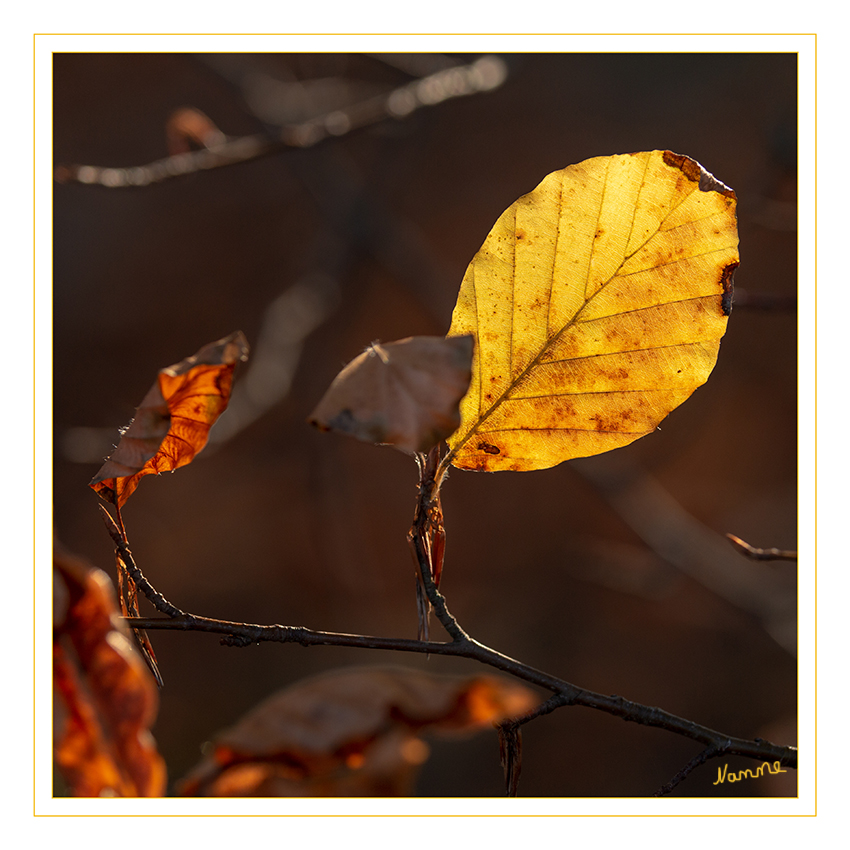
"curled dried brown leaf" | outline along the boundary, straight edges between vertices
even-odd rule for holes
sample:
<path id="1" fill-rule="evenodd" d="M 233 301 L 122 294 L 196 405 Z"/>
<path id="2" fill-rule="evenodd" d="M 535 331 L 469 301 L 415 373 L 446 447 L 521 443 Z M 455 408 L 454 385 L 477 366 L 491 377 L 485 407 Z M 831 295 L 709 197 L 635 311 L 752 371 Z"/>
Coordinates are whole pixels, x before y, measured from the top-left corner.
<path id="1" fill-rule="evenodd" d="M 55 761 L 71 795 L 83 797 L 104 796 L 162 796 L 165 790 L 166 768 L 149 731 L 158 710 L 158 688 L 121 620 L 112 586 L 105 573 L 57 549 L 54 554 L 54 621 L 53 652 Z"/>
<path id="2" fill-rule="evenodd" d="M 334 430 L 367 442 L 393 445 L 406 453 L 426 452 L 455 431 L 460 423 L 459 403 L 469 387 L 473 348 L 472 336 L 458 336 L 448 339 L 418 335 L 390 343 L 376 343 L 371 345 L 340 372 L 308 420 L 322 430 Z"/>

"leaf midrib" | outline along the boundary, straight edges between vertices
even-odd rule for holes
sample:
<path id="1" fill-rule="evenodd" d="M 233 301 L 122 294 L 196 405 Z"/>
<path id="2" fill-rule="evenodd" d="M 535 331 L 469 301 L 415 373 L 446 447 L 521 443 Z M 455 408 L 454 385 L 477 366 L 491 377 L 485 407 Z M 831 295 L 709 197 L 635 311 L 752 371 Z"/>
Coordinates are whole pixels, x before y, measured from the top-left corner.
<path id="1" fill-rule="evenodd" d="M 479 432 L 482 426 L 510 396 L 513 391 L 525 378 L 529 372 L 538 366 L 542 358 L 557 342 L 561 337 L 577 324 L 582 313 L 619 273 L 625 263 L 652 241 L 661 231 L 662 225 L 666 219 L 699 188 L 696 184 L 691 191 L 670 208 L 659 222 L 655 231 L 629 254 L 624 256 L 616 271 L 598 287 L 595 293 L 585 300 L 583 304 L 560 330 L 548 339 L 538 354 L 506 388 L 485 413 L 480 415 L 470 429 L 455 446 L 451 448 L 443 460 L 443 464 L 448 464 L 475 434 Z M 483 382 L 481 372 L 481 361 L 479 352 L 478 356 L 479 400 L 479 414 L 481 409 Z M 588 279 L 590 266 L 596 245 L 592 243 L 588 261 Z M 472 288 L 477 307 L 478 297 L 473 270 Z M 608 183 L 608 173 L 606 168 L 606 174 L 601 196 L 603 199 Z M 512 306 L 513 304 L 513 293 L 515 285 L 515 272 L 512 281 Z M 476 327 L 480 331 L 480 326 L 478 322 L 476 308 Z M 558 229 L 555 236 L 555 244 L 557 249 Z M 513 357 L 513 348 L 511 339 L 511 362 Z M 551 304 L 552 287 L 550 287 L 550 296 L 549 303 Z M 635 214 L 630 224 L 634 227 Z M 516 241 L 514 237 L 514 255 L 515 257 Z M 513 314 L 511 320 L 511 331 L 513 328 Z M 552 278 L 554 287 L 554 264 Z M 599 214 L 595 222 L 599 224 Z M 558 220 L 560 222 L 560 204 Z M 585 291 L 588 283 L 585 279 Z"/>

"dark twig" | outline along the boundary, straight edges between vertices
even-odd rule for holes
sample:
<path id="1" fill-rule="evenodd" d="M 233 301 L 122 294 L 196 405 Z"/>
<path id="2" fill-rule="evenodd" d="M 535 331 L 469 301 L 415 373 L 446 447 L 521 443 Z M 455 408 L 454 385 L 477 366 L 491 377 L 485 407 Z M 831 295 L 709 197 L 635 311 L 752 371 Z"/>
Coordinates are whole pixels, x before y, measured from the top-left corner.
<path id="1" fill-rule="evenodd" d="M 112 517 L 102 504 L 98 504 L 103 519 L 107 529 L 126 568 L 128 573 L 137 586 L 156 609 L 169 617 L 177 617 L 185 614 L 167 600 L 153 587 L 138 567 L 127 544 L 125 536 Z"/>
<path id="2" fill-rule="evenodd" d="M 138 586 L 122 556 L 122 552 L 129 552 L 128 540 L 119 504 L 116 499 L 115 504 L 117 524 L 105 509 L 100 505 L 107 528 L 116 546 L 115 553 L 119 598 L 124 617 L 139 617 L 137 592 Z M 137 649 L 143 657 L 159 688 L 164 684 L 153 647 L 145 631 L 141 629 L 133 629 Z M 117 493 L 117 479 L 112 479 L 112 492 Z"/>
<path id="3" fill-rule="evenodd" d="M 668 794 L 690 774 L 695 769 L 703 764 L 710 759 L 721 755 L 727 752 L 726 744 L 719 746 L 712 745 L 708 747 L 696 756 L 667 783 L 658 790 L 654 796 L 663 796 Z"/>
<path id="4" fill-rule="evenodd" d="M 303 646 L 336 646 L 369 649 L 452 655 L 462 655 L 457 644 L 399 638 L 387 638 L 353 634 L 320 631 L 296 626 L 251 624 L 208 618 L 184 612 L 176 616 L 167 618 L 127 618 L 127 624 L 133 628 L 203 632 L 223 635 L 225 645 L 240 647 L 266 642 L 281 643 L 296 643 Z"/>
<path id="5" fill-rule="evenodd" d="M 799 558 L 796 550 L 781 550 L 777 548 L 757 548 L 752 546 L 740 538 L 727 532 L 726 536 L 735 548 L 751 559 L 763 561 L 774 560 L 784 560 L 795 561 Z"/>
<path id="6" fill-rule="evenodd" d="M 570 704 L 568 699 L 563 693 L 555 693 L 554 695 L 525 714 L 505 722 L 518 726 L 522 726 L 538 717 L 543 716 L 563 706 Z"/>
<path id="7" fill-rule="evenodd" d="M 303 627 L 249 624 L 218 620 L 183 613 L 169 618 L 131 618 L 126 621 L 131 628 L 199 631 L 233 637 L 228 642 L 234 645 L 265 642 L 296 643 L 305 646 L 337 646 L 462 657 L 487 665 L 552 692 L 556 696 L 535 709 L 534 716 L 539 716 L 561 706 L 574 705 L 596 709 L 632 722 L 663 729 L 710 746 L 723 747 L 726 753 L 770 762 L 779 761 L 782 765 L 797 769 L 797 748 L 779 745 L 760 739 L 752 741 L 728 736 L 655 707 L 639 704 L 615 695 L 609 696 L 586 690 L 504 655 L 471 639 L 457 626 L 463 637 L 445 643 L 317 631 Z M 434 600 L 442 598 L 438 593 Z"/>
<path id="8" fill-rule="evenodd" d="M 505 774 L 507 796 L 513 797 L 517 795 L 518 783 L 521 767 L 522 742 L 521 727 L 532 720 L 549 713 L 560 707 L 569 704 L 569 699 L 560 693 L 555 693 L 553 696 L 525 714 L 496 724 L 499 736 L 500 748 L 500 758 Z"/>
<path id="9" fill-rule="evenodd" d="M 437 588 L 431 575 L 428 559 L 423 547 L 422 538 L 416 535 L 413 545 L 418 562 L 425 593 L 437 618 L 450 636 L 456 641 L 462 643 L 473 642 L 459 624 L 453 615 L 449 612 L 445 598 Z"/>
<path id="10" fill-rule="evenodd" d="M 419 568 L 419 577 L 423 591 L 432 609 L 450 637 L 461 643 L 470 641 L 469 637 L 449 611 L 444 596 L 439 592 L 438 585 L 442 571 L 445 534 L 439 493 L 442 479 L 436 477 L 440 455 L 436 445 L 428 454 L 417 457 L 420 479 L 413 523 L 407 537 Z M 420 637 L 424 630 L 420 624 Z"/>

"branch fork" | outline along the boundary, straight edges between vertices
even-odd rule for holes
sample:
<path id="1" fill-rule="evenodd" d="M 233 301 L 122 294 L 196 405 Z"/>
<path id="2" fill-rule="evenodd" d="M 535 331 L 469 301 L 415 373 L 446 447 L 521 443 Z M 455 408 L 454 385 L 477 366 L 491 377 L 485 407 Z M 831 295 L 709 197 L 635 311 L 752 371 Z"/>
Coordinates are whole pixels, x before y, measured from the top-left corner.
<path id="1" fill-rule="evenodd" d="M 707 745 L 655 795 L 667 795 L 692 772 L 711 758 L 726 754 L 743 756 L 797 769 L 797 748 L 777 745 L 759 738 L 752 741 L 728 736 L 655 707 L 639 704 L 615 695 L 596 694 L 495 651 L 470 637 L 449 610 L 438 583 L 442 573 L 445 533 L 439 495 L 440 486 L 446 475 L 441 467 L 439 448 L 416 455 L 420 476 L 414 518 L 408 537 L 416 565 L 421 630 L 417 639 L 391 638 L 318 631 L 304 627 L 239 623 L 203 617 L 182 611 L 156 591 L 137 566 L 130 551 L 119 513 L 119 526 L 106 509 L 100 506 L 106 527 L 129 576 L 163 617 L 148 618 L 126 617 L 126 622 L 134 631 L 162 629 L 219 633 L 223 645 L 242 647 L 261 642 L 294 643 L 305 646 L 325 645 L 462 657 L 482 663 L 550 692 L 550 696 L 528 713 L 497 724 L 507 796 L 516 796 L 521 762 L 521 728 L 528 722 L 566 706 L 580 705 L 605 712 L 630 722 L 664 729 Z M 428 640 L 427 617 L 432 611 L 451 639 L 445 642 Z"/>

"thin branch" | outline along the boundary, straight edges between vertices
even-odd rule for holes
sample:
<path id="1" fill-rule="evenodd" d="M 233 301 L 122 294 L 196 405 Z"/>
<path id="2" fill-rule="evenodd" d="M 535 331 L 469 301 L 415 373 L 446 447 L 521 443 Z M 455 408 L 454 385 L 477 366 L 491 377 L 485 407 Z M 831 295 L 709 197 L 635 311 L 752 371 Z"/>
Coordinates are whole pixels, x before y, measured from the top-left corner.
<path id="1" fill-rule="evenodd" d="M 126 536 L 103 505 L 98 504 L 103 520 L 129 575 L 156 609 L 169 617 L 176 617 L 184 615 L 183 611 L 173 605 L 155 589 L 137 566 L 126 541 Z"/>
<path id="2" fill-rule="evenodd" d="M 641 538 L 648 547 L 668 563 L 740 609 L 755 616 L 769 635 L 790 654 L 795 655 L 797 650 L 796 595 L 783 584 L 772 569 L 755 563 L 745 570 L 724 536 L 701 523 L 685 510 L 656 480 L 636 466 L 625 464 L 621 458 L 607 458 L 603 455 L 586 462 L 580 458 L 569 465 L 593 484 L 613 509 Z"/>
<path id="3" fill-rule="evenodd" d="M 562 693 L 555 693 L 554 695 L 533 709 L 522 715 L 507 721 L 504 723 L 519 727 L 541 716 L 548 714 L 561 707 L 568 704 L 567 699 Z"/>
<path id="4" fill-rule="evenodd" d="M 439 447 L 435 445 L 427 455 L 416 456 L 420 477 L 413 524 L 408 534 L 408 540 L 413 550 L 415 559 L 418 565 L 422 589 L 437 617 L 451 638 L 460 643 L 469 643 L 472 641 L 448 609 L 444 596 L 439 592 L 438 585 L 442 571 L 442 543 L 436 548 L 435 540 L 444 534 L 442 513 L 439 494 L 442 479 L 437 477 L 438 463 L 440 454 Z"/>
<path id="5" fill-rule="evenodd" d="M 285 150 L 311 147 L 329 138 L 343 136 L 354 130 L 369 126 L 390 118 L 401 120 L 423 107 L 434 106 L 449 99 L 493 90 L 503 83 L 507 75 L 507 64 L 499 57 L 487 55 L 469 64 L 445 68 L 385 93 L 321 115 L 300 124 L 284 127 L 275 135 L 258 134 L 234 138 L 199 150 L 176 154 L 145 165 L 129 167 L 109 167 L 86 165 L 58 165 L 53 175 L 57 182 L 97 185 L 107 188 L 137 188 L 204 171 L 243 163 L 279 153 Z"/>
<path id="6" fill-rule="evenodd" d="M 536 669 L 487 647 L 468 637 L 446 642 L 425 641 L 318 631 L 303 627 L 276 625 L 259 625 L 218 620 L 185 613 L 171 618 L 129 618 L 126 623 L 132 628 L 207 632 L 223 635 L 232 646 L 265 642 L 296 643 L 302 646 L 334 646 L 462 657 L 487 665 L 537 686 L 552 691 L 556 698 L 547 701 L 535 710 L 535 717 L 562 706 L 577 705 L 602 711 L 627 721 L 662 729 L 723 750 L 727 753 L 770 762 L 778 761 L 784 766 L 797 769 L 797 748 L 779 745 L 760 739 L 753 740 L 731 737 L 658 708 L 635 703 L 616 695 L 604 695 L 590 691 Z"/>
<path id="7" fill-rule="evenodd" d="M 420 574 L 426 595 L 438 619 L 451 638 L 460 643 L 474 643 L 448 609 L 445 598 L 437 588 L 431 574 L 427 557 L 424 550 L 421 537 L 415 535 L 413 543 L 420 570 Z"/>
<path id="8" fill-rule="evenodd" d="M 668 794 L 690 774 L 695 769 L 703 764 L 710 759 L 721 755 L 727 753 L 726 744 L 718 747 L 713 745 L 708 747 L 696 756 L 667 783 L 658 790 L 654 796 L 663 796 Z"/>
<path id="9" fill-rule="evenodd" d="M 785 560 L 794 561 L 798 560 L 798 553 L 794 550 L 781 550 L 777 548 L 756 548 L 733 534 L 727 533 L 726 536 L 735 548 L 751 559 L 763 561 L 774 560 Z"/>
<path id="10" fill-rule="evenodd" d="M 522 747 L 521 727 L 532 720 L 549 713 L 569 703 L 569 699 L 560 693 L 556 693 L 548 699 L 523 715 L 495 724 L 499 735 L 500 751 L 500 759 L 505 773 L 506 795 L 510 797 L 517 797 L 518 783 L 521 769 Z"/>

